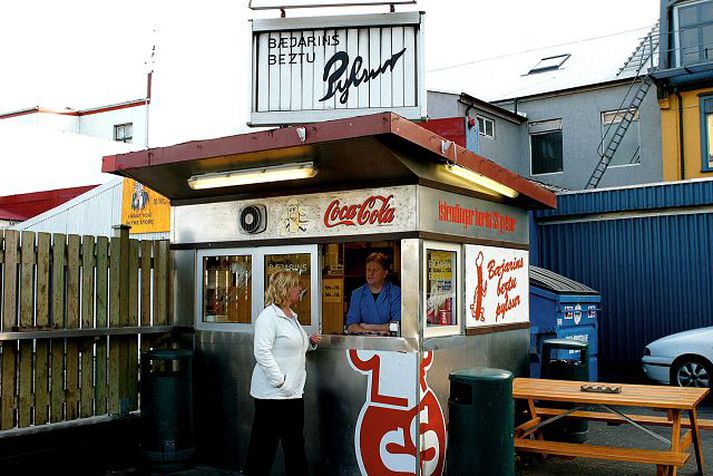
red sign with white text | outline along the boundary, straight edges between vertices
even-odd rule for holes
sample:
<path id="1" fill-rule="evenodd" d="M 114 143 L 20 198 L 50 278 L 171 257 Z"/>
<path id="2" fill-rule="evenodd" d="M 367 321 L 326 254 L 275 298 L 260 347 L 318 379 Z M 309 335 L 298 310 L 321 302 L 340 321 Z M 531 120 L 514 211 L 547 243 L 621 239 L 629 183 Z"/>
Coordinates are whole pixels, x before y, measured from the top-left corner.
<path id="1" fill-rule="evenodd" d="M 394 196 L 392 194 L 387 196 L 377 195 L 370 196 L 360 203 L 352 204 L 344 204 L 338 199 L 333 200 L 327 207 L 323 219 L 324 225 L 328 228 L 339 226 L 389 225 L 393 222 L 396 209 L 392 206 L 391 201 Z"/>

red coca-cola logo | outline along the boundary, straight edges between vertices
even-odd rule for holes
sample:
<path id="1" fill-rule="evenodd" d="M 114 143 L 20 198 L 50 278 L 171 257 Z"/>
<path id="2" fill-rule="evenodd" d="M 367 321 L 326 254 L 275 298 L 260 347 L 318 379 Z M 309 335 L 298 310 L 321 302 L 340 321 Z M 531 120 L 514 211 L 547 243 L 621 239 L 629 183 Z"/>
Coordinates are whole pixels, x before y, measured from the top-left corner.
<path id="1" fill-rule="evenodd" d="M 380 225 L 389 224 L 393 222 L 395 213 L 395 208 L 390 205 L 393 195 L 386 196 L 377 195 L 366 198 L 361 204 L 342 204 L 339 199 L 333 200 L 328 206 L 325 212 L 323 221 L 327 229 L 341 225 L 348 226 L 359 226 L 379 224 Z"/>

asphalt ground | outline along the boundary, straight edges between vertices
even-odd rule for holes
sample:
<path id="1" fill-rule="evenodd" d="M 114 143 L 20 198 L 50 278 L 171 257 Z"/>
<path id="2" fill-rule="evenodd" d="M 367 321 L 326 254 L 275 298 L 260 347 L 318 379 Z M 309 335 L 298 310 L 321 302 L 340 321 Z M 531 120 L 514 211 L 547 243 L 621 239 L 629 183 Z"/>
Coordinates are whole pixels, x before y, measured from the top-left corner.
<path id="1" fill-rule="evenodd" d="M 523 458 L 518 458 L 516 469 L 516 476 L 588 475 L 627 476 L 655 474 L 657 468 L 653 465 L 648 465 L 581 458 L 565 459 L 556 457 L 540 458 L 535 455 L 527 455 Z M 667 449 L 667 445 L 629 424 L 611 425 L 601 422 L 589 422 L 589 429 L 586 443 L 594 445 L 641 448 L 641 449 L 662 450 Z M 202 465 L 168 474 L 179 476 L 238 476 L 239 473 Z M 704 463 L 705 474 L 713 474 L 713 431 L 701 431 L 701 435 Z M 680 469 L 678 475 L 697 475 L 696 457 L 692 454 L 686 466 Z M 108 472 L 106 476 L 152 475 L 133 468 Z M 699 408 L 699 418 L 713 419 L 713 403 L 709 401 Z M 619 407 L 624 413 L 643 414 L 662 414 L 640 408 Z M 671 430 L 665 427 L 647 427 L 647 428 L 670 440 Z"/>

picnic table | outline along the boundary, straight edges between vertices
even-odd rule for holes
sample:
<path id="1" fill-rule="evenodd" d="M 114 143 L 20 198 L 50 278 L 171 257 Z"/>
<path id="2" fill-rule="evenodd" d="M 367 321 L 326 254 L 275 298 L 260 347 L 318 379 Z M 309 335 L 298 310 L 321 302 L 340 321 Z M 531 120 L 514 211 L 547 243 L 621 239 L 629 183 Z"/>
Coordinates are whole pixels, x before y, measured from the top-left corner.
<path id="1" fill-rule="evenodd" d="M 703 455 L 701 450 L 700 429 L 713 429 L 713 420 L 700 421 L 697 414 L 697 408 L 710 390 L 702 388 L 688 388 L 647 385 L 621 384 L 524 378 L 515 378 L 513 382 L 513 399 L 526 401 L 529 419 L 515 428 L 515 447 L 518 452 L 525 452 L 568 457 L 582 457 L 657 465 L 657 475 L 677 475 L 677 469 L 686 464 L 691 455 L 687 450 L 693 445 L 699 475 L 703 473 Z M 669 447 L 665 450 L 656 450 L 590 445 L 545 440 L 540 428 L 564 417 L 619 423 L 632 424 L 650 436 L 659 439 Z M 620 407 L 636 407 L 654 409 L 664 413 L 660 415 L 647 415 L 624 413 Z M 620 387 L 620 393 L 582 392 L 582 384 L 602 389 Z M 652 431 L 646 426 L 660 426 L 671 427 L 670 440 Z M 547 408 L 538 406 L 538 402 L 566 402 L 568 408 Z M 596 407 L 596 411 L 591 411 L 588 407 Z"/>

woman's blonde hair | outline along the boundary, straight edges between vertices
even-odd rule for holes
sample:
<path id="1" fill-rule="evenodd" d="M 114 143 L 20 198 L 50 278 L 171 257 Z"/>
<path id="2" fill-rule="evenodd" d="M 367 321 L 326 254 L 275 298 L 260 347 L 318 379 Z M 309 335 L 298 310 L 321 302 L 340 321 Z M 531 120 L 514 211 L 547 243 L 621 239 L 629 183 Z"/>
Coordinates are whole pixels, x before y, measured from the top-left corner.
<path id="1" fill-rule="evenodd" d="M 291 288 L 299 286 L 299 277 L 295 272 L 289 271 L 276 271 L 269 277 L 269 284 L 265 294 L 265 306 L 275 304 L 281 307 L 285 302 L 288 294 Z"/>

